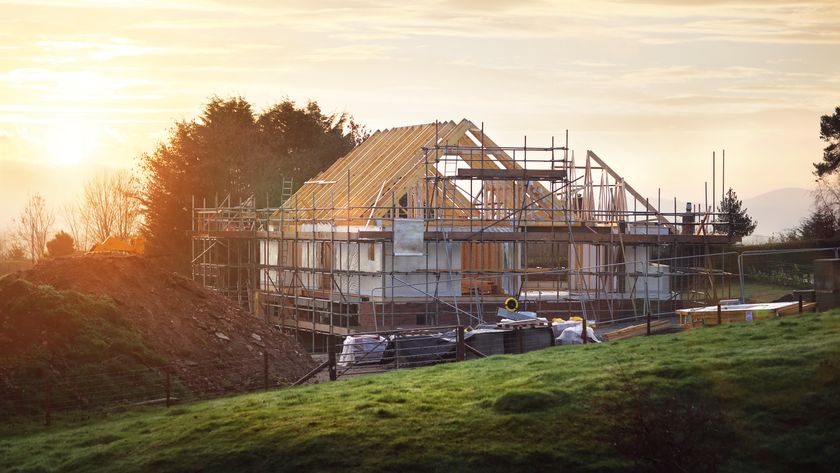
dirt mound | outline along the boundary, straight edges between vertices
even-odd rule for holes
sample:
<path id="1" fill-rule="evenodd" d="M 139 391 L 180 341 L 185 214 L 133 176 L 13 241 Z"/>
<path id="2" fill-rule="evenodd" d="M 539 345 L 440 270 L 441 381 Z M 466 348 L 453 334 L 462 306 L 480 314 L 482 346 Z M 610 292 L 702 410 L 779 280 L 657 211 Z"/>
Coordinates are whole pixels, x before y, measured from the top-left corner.
<path id="1" fill-rule="evenodd" d="M 29 270 L 7 275 L 6 280 L 24 279 L 34 283 L 49 285 L 59 289 L 104 296 L 113 299 L 118 310 L 147 346 L 167 361 L 181 380 L 194 390 L 209 392 L 262 382 L 264 353 L 268 354 L 269 377 L 272 384 L 287 384 L 297 379 L 314 367 L 314 362 L 299 343 L 240 308 L 230 300 L 201 287 L 188 278 L 163 270 L 150 259 L 135 255 L 100 253 L 46 260 Z"/>

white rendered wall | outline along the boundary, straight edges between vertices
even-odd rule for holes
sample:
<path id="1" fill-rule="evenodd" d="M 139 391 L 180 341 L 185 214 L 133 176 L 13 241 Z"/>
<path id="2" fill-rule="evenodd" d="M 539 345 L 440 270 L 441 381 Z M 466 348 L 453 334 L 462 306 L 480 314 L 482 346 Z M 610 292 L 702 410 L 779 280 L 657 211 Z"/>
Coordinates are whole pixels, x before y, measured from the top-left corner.
<path id="1" fill-rule="evenodd" d="M 461 296 L 460 272 L 461 266 L 461 247 L 459 242 L 425 242 L 426 254 L 422 256 L 392 256 L 393 247 L 390 242 L 337 242 L 333 242 L 332 259 L 335 280 L 342 292 L 375 297 L 426 297 L 426 293 L 441 296 Z M 312 290 L 321 287 L 322 275 L 318 273 L 314 274 L 306 270 L 318 264 L 324 242 L 299 241 L 297 247 L 299 267 L 298 275 L 303 286 Z M 279 249 L 278 241 L 260 240 L 260 263 L 270 266 L 276 266 Z M 275 292 L 269 280 L 278 281 L 279 271 L 270 268 L 260 273 L 261 288 L 267 292 Z M 378 273 L 374 275 L 354 274 L 358 271 Z M 390 271 L 415 274 L 397 274 L 391 277 Z M 437 278 L 434 272 L 441 272 L 441 277 Z M 292 276 L 287 271 L 286 280 Z M 368 250 L 371 245 L 374 251 Z M 355 273 L 348 274 L 348 270 Z"/>

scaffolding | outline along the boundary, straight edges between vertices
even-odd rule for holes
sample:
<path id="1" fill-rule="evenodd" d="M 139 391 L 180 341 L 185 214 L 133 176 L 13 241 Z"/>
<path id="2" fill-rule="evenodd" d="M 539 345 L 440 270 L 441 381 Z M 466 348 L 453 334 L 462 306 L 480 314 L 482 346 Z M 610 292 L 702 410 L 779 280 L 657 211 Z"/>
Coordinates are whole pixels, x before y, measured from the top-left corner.
<path id="1" fill-rule="evenodd" d="M 712 262 L 716 250 L 735 241 L 728 229 L 726 216 L 714 213 L 709 206 L 690 206 L 683 211 L 663 212 L 659 197 L 654 206 L 591 150 L 577 163 L 566 136 L 562 145 L 530 146 L 526 137 L 521 146 L 499 146 L 469 120 L 395 128 L 377 132 L 329 168 L 304 184 L 278 207 L 258 207 L 252 197 L 232 206 L 230 197 L 212 206 L 193 204 L 193 278 L 206 287 L 217 290 L 284 329 L 308 335 L 316 349 L 319 336 L 446 325 L 472 325 L 499 320 L 498 310 L 507 297 L 517 297 L 523 308 L 548 318 L 576 315 L 600 321 L 669 313 L 681 308 L 724 298 L 731 275 Z"/>

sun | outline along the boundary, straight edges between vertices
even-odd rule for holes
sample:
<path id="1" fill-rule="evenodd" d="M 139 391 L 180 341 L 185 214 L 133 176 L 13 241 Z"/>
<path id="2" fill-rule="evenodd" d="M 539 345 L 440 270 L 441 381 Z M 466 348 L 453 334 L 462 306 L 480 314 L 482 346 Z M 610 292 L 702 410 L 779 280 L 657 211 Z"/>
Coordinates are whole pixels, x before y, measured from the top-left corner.
<path id="1" fill-rule="evenodd" d="M 47 149 L 47 159 L 52 163 L 59 165 L 77 165 L 87 160 L 99 145 L 99 137 L 97 131 L 91 124 L 81 120 L 75 120 L 71 122 L 52 125 L 47 134 L 47 140 L 45 144 Z"/>

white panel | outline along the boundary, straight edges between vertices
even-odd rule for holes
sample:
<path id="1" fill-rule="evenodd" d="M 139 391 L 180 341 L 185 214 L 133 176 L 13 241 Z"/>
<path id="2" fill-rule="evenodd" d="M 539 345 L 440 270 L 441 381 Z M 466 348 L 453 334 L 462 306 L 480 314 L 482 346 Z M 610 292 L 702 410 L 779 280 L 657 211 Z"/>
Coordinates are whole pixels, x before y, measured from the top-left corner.
<path id="1" fill-rule="evenodd" d="M 394 254 L 397 256 L 424 256 L 424 243 L 423 245 L 425 224 L 424 219 L 394 219 Z"/>

